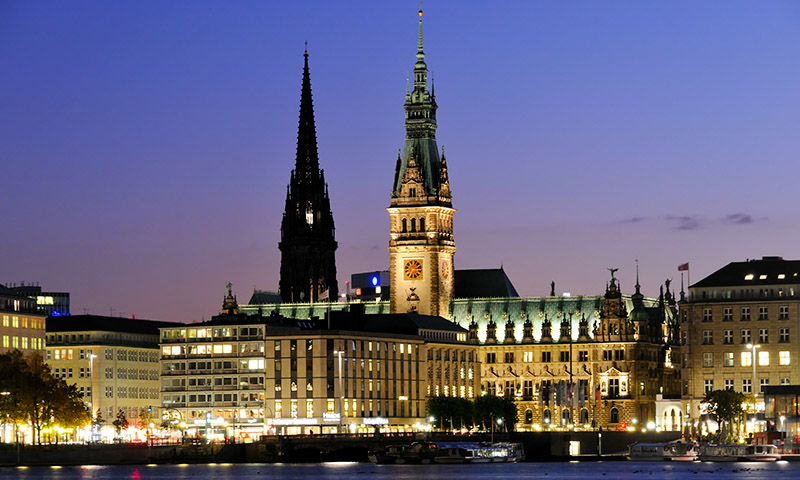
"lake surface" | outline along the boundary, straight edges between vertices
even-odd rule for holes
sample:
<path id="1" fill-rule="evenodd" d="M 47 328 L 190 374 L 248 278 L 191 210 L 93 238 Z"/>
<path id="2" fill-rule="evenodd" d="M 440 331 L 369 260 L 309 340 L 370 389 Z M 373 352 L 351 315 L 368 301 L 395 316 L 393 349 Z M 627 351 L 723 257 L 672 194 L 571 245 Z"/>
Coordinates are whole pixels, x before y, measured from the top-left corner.
<path id="1" fill-rule="evenodd" d="M 330 480 L 379 479 L 384 480 L 405 479 L 412 480 L 485 479 L 500 478 L 506 480 L 527 479 L 637 479 L 658 478 L 682 480 L 693 479 L 735 479 L 800 478 L 800 462 L 788 462 L 784 461 L 769 463 L 742 462 L 728 463 L 675 463 L 615 461 L 611 462 L 567 462 L 463 465 L 375 465 L 362 463 L 278 464 L 111 466 L 0 468 L 0 479 L 105 480 L 131 479 L 140 480 L 179 480 L 188 479 L 241 480 L 270 479 L 291 480 L 298 479 Z"/>

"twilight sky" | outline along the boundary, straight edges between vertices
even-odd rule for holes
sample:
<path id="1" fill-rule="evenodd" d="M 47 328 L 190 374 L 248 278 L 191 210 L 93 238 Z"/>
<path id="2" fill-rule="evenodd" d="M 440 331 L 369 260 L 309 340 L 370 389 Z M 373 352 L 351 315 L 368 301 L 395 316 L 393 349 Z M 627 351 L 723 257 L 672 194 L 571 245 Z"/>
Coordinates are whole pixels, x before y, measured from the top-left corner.
<path id="1" fill-rule="evenodd" d="M 403 110 L 406 77 L 414 67 L 418 2 L 242 1 L 0 1 L 0 117 L 1 283 L 38 282 L 46 289 L 70 291 L 73 311 L 189 322 L 219 312 L 227 280 L 244 304 L 255 288 L 277 290 L 280 256 L 277 246 L 286 185 L 294 164 L 304 44 L 308 40 L 320 159 L 329 185 L 339 245 L 337 260 L 340 286 L 353 273 L 388 268 L 388 203 L 396 154 L 404 139 Z M 800 175 L 800 3 L 789 1 L 638 1 L 504 2 L 427 0 L 424 5 L 425 48 L 438 102 L 438 142 L 446 148 L 455 208 L 456 269 L 504 267 L 521 295 L 546 295 L 553 279 L 558 293 L 602 294 L 610 267 L 618 267 L 624 292 L 633 291 L 635 258 L 639 258 L 643 293 L 654 297 L 666 277 L 679 284 L 678 263 L 690 262 L 693 283 L 729 262 L 770 255 L 799 259 L 800 215 L 794 195 Z"/>

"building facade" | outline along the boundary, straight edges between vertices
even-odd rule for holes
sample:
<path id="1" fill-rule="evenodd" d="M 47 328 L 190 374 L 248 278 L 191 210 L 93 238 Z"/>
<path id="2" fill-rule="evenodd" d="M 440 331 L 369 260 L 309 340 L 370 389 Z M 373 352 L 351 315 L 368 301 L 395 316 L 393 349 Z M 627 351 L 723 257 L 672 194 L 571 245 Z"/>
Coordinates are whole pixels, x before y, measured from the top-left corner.
<path id="1" fill-rule="evenodd" d="M 166 413 L 190 436 L 255 438 L 264 434 L 287 434 L 365 432 L 378 428 L 384 431 L 414 431 L 426 428 L 426 397 L 437 394 L 473 398 L 480 384 L 479 360 L 475 346 L 468 343 L 467 331 L 441 318 L 415 314 L 367 315 L 354 304 L 352 312 L 334 312 L 326 319 L 295 320 L 274 314 L 267 317 L 241 314 L 230 293 L 222 314 L 208 322 L 167 328 L 161 330 L 161 397 Z"/>
<path id="2" fill-rule="evenodd" d="M 766 385 L 800 385 L 800 372 L 796 367 L 800 352 L 800 327 L 800 261 L 791 261 L 778 257 L 764 257 L 743 262 L 732 262 L 689 287 L 689 295 L 681 304 L 681 340 L 684 345 L 682 358 L 684 402 L 688 405 L 692 423 L 696 424 L 704 413 L 702 400 L 709 391 L 728 389 L 756 396 L 756 411 L 764 412 L 762 390 Z"/>
<path id="3" fill-rule="evenodd" d="M 308 62 L 308 51 L 304 55 L 304 63 L 295 169 L 291 174 L 281 226 L 281 240 L 278 246 L 281 252 L 280 293 L 283 302 L 305 302 L 336 301 L 338 294 L 338 285 L 336 276 L 335 253 L 337 246 L 335 239 L 335 229 L 324 171 L 320 170 Z"/>
<path id="4" fill-rule="evenodd" d="M 69 384 L 75 384 L 95 418 L 99 415 L 108 427 L 121 410 L 130 423 L 139 422 L 141 411 L 149 409 L 155 418 L 160 418 L 159 343 L 159 328 L 174 325 L 176 323 L 91 315 L 74 315 L 50 321 L 47 328 L 46 360 L 55 376 L 63 379 Z M 113 435 L 110 431 L 105 435 Z"/>
<path id="5" fill-rule="evenodd" d="M 35 299 L 37 311 L 43 315 L 56 317 L 70 315 L 70 294 L 67 292 L 57 292 L 43 291 L 42 286 L 22 283 L 19 285 L 6 286 L 13 292 L 19 295 L 26 296 Z"/>
<path id="6" fill-rule="evenodd" d="M 4 286 L 0 285 L 0 342 L 0 353 L 5 353 L 12 350 L 19 350 L 24 353 L 34 352 L 44 354 L 45 342 L 46 316 L 38 310 L 35 298 L 28 297 Z"/>
<path id="7" fill-rule="evenodd" d="M 422 12 L 420 10 L 418 48 L 414 70 L 413 90 L 407 91 L 404 105 L 406 138 L 403 151 L 398 154 L 391 197 L 391 204 L 388 210 L 390 218 L 390 240 L 389 244 L 391 288 L 390 298 L 391 312 L 400 313 L 415 311 L 425 315 L 447 316 L 453 291 L 453 276 L 455 245 L 453 235 L 453 210 L 446 160 L 443 151 L 440 157 L 435 135 L 437 104 L 432 90 L 428 90 L 427 77 L 428 73 L 423 49 Z"/>

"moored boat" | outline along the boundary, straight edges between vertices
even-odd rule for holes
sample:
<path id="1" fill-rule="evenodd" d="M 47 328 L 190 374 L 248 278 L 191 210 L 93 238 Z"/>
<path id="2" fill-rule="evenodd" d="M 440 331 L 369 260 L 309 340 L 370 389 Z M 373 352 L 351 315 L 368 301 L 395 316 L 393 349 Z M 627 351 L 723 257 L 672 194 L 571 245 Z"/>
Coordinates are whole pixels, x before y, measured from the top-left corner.
<path id="1" fill-rule="evenodd" d="M 699 446 L 699 458 L 703 461 L 729 462 L 738 461 L 775 461 L 781 458 L 778 447 L 774 445 L 717 445 L 709 444 Z"/>
<path id="2" fill-rule="evenodd" d="M 629 450 L 628 459 L 638 461 L 694 461 L 698 459 L 698 454 L 697 445 L 693 443 L 683 442 L 670 442 L 666 443 L 637 443 L 629 445 Z"/>
<path id="3" fill-rule="evenodd" d="M 389 464 L 412 463 L 418 464 L 439 463 L 447 464 L 470 463 L 489 463 L 518 462 L 524 460 L 524 452 L 521 444 L 504 442 L 491 443 L 485 442 L 415 442 L 407 446 L 397 445 L 389 446 L 384 449 L 369 452 L 368 457 L 373 464 Z"/>

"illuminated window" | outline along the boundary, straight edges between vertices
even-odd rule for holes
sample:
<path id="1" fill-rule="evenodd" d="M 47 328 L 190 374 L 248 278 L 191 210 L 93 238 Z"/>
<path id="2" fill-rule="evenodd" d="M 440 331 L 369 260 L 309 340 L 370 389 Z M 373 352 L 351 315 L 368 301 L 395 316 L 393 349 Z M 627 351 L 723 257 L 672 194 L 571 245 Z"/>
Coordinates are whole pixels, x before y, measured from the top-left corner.
<path id="1" fill-rule="evenodd" d="M 742 367 L 747 367 L 752 366 L 752 356 L 751 352 L 747 351 L 743 352 L 741 352 L 740 357 L 740 363 Z"/>
<path id="2" fill-rule="evenodd" d="M 335 400 L 333 399 L 327 399 L 327 412 L 330 413 L 334 413 L 335 411 Z"/>
<path id="3" fill-rule="evenodd" d="M 713 353 L 709 352 L 705 352 L 704 354 L 703 352 L 703 367 L 713 367 Z"/>
<path id="4" fill-rule="evenodd" d="M 778 274 L 777 278 L 783 280 L 781 279 L 785 279 L 785 274 Z"/>
<path id="5" fill-rule="evenodd" d="M 763 274 L 762 273 L 759 277 L 760 280 L 764 280 L 767 279 L 767 275 Z"/>
<path id="6" fill-rule="evenodd" d="M 779 354 L 779 364 L 782 365 L 790 365 L 790 352 L 788 351 L 780 351 Z"/>
<path id="7" fill-rule="evenodd" d="M 734 353 L 732 352 L 724 352 L 724 361 L 723 365 L 726 367 L 733 367 L 734 365 Z"/>
<path id="8" fill-rule="evenodd" d="M 761 366 L 769 366 L 770 361 L 769 358 L 769 352 L 765 351 L 761 351 L 759 352 L 758 353 L 758 364 Z"/>
<path id="9" fill-rule="evenodd" d="M 12 348 L 19 348 L 19 338 L 15 336 L 16 337 L 12 337 Z"/>
<path id="10" fill-rule="evenodd" d="M 307 399 L 306 402 L 306 417 L 310 418 L 314 416 L 313 400 Z"/>
<path id="11" fill-rule="evenodd" d="M 748 274 L 746 275 L 745 275 L 744 279 L 747 280 L 753 280 L 754 276 L 753 274 Z"/>

